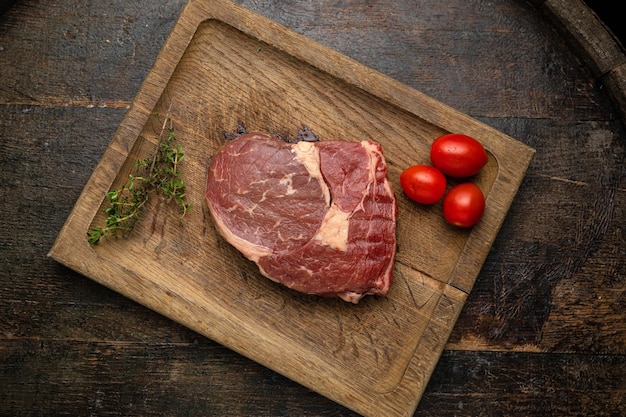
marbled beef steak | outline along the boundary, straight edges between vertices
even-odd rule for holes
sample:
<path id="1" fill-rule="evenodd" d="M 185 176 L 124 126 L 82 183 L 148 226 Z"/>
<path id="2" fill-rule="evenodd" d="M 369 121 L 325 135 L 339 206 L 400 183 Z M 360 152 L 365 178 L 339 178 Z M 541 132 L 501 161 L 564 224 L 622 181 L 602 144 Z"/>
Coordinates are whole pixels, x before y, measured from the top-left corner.
<path id="1" fill-rule="evenodd" d="M 397 206 L 392 188 L 387 179 L 387 165 L 380 145 L 374 142 L 322 141 L 289 143 L 266 133 L 247 133 L 225 144 L 212 159 L 209 167 L 206 188 L 206 198 L 217 230 L 226 240 L 257 265 L 263 275 L 296 291 L 330 297 L 336 296 L 356 304 L 364 295 L 386 295 L 391 284 L 396 247 L 396 226 Z"/>

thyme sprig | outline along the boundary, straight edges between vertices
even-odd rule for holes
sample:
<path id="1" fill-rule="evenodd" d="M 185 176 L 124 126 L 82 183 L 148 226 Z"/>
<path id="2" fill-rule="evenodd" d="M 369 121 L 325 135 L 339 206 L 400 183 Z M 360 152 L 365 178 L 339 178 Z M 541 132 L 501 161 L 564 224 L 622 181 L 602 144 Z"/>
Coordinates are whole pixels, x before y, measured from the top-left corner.
<path id="1" fill-rule="evenodd" d="M 129 173 L 127 183 L 119 188 L 107 192 L 105 196 L 108 201 L 108 205 L 104 210 L 106 217 L 104 226 L 95 226 L 87 231 L 87 241 L 92 245 L 97 245 L 104 237 L 126 237 L 131 233 L 150 199 L 153 193 L 160 194 L 167 202 L 174 202 L 178 209 L 178 215 L 180 220 L 193 206 L 186 202 L 185 190 L 186 186 L 180 168 L 185 158 L 182 146 L 173 144 L 176 139 L 171 118 L 163 118 L 162 128 L 158 138 L 159 142 L 155 153 L 146 159 L 134 162 L 135 173 Z"/>

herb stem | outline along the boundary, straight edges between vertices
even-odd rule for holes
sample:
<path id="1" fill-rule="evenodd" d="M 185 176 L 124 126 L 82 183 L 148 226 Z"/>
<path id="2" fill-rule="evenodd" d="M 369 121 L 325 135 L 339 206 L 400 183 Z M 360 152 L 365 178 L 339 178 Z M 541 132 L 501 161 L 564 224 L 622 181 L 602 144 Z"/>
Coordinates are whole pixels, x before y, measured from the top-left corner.
<path id="1" fill-rule="evenodd" d="M 104 227 L 98 226 L 90 228 L 87 233 L 87 241 L 93 245 L 98 244 L 102 238 L 120 235 L 124 238 L 130 234 L 152 194 L 160 194 L 168 201 L 174 200 L 178 208 L 180 219 L 193 206 L 185 201 L 185 190 L 186 184 L 179 169 L 180 164 L 185 160 L 182 146 L 175 146 L 171 145 L 176 139 L 171 118 L 165 117 L 158 138 L 157 150 L 148 158 L 135 162 L 134 166 L 138 174 L 140 170 L 146 171 L 145 175 L 137 175 L 129 174 L 127 184 L 118 189 L 110 191 L 105 195 L 110 204 L 104 210 L 107 216 Z"/>

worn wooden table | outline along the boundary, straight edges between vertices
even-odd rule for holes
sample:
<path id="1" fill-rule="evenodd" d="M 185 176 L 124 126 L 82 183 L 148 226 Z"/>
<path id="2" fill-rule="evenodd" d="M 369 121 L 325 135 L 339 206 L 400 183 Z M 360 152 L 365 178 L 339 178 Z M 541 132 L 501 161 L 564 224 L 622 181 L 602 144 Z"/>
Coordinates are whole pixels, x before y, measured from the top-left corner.
<path id="1" fill-rule="evenodd" d="M 421 401 L 415 415 L 626 415 L 626 206 L 623 53 L 579 2 L 573 1 L 564 9 L 559 1 L 485 0 L 418 1 L 275 2 L 238 0 L 241 4 L 456 108 L 535 148 L 537 153 Z M 353 416 L 353 412 L 63 267 L 45 256 L 184 6 L 186 1 L 108 1 L 100 2 L 20 0 L 0 16 L 0 186 L 1 247 L 0 292 L 0 415 Z"/>

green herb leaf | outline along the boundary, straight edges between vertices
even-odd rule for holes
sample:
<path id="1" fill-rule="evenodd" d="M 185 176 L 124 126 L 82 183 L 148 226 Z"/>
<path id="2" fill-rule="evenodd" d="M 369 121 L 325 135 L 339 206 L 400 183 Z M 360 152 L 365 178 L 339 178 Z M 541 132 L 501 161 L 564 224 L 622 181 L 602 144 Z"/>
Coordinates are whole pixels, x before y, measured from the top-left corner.
<path id="1" fill-rule="evenodd" d="M 146 171 L 146 175 L 135 175 L 130 173 L 126 184 L 120 188 L 109 191 L 105 196 L 109 204 L 104 210 L 107 215 L 104 226 L 95 226 L 87 231 L 87 241 L 92 245 L 98 244 L 102 239 L 110 236 L 117 237 L 126 237 L 130 234 L 149 200 L 152 194 L 160 194 L 165 200 L 174 202 L 178 208 L 178 213 L 181 220 L 187 211 L 191 209 L 192 205 L 187 203 L 185 193 L 186 184 L 179 168 L 185 157 L 182 145 L 173 146 L 172 143 L 176 140 L 171 119 L 165 117 L 162 127 L 156 152 L 147 159 L 134 162 L 133 166 L 138 174 L 140 170 Z"/>

